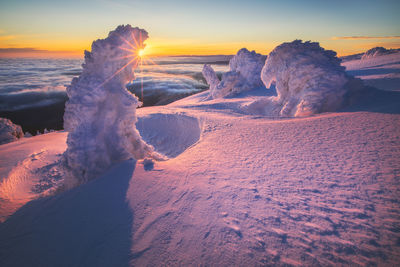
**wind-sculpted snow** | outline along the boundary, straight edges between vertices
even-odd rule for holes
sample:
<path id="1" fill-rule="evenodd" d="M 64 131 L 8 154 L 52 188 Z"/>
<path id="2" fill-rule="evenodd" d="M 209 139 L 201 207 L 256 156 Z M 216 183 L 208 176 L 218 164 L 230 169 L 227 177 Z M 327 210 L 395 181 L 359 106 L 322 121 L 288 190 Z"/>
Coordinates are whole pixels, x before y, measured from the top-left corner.
<path id="1" fill-rule="evenodd" d="M 346 84 L 351 78 L 345 74 L 345 68 L 340 65 L 341 61 L 336 56 L 336 52 L 321 48 L 317 42 L 303 42 L 300 40 L 296 40 L 290 43 L 284 43 L 276 47 L 269 55 L 261 74 L 261 78 L 267 88 L 275 83 L 277 93 L 277 97 L 271 97 L 267 109 L 273 110 L 273 113 L 279 113 L 280 116 L 305 116 L 328 111 L 334 111 L 343 104 L 343 95 L 348 91 Z"/>
<path id="2" fill-rule="evenodd" d="M 210 87 L 210 95 L 213 99 L 218 98 L 232 96 L 251 89 L 263 86 L 260 76 L 261 70 L 265 62 L 266 56 L 259 54 L 254 51 L 250 52 L 245 48 L 241 48 L 238 52 L 229 62 L 230 70 L 222 75 L 221 81 L 220 82 L 211 66 L 206 64 L 203 69 L 203 75 Z"/>
<path id="3" fill-rule="evenodd" d="M 73 79 L 71 85 L 67 87 L 69 99 L 66 105 L 64 120 L 64 128 L 69 132 L 67 142 L 68 147 L 64 155 L 65 162 L 67 169 L 79 183 L 92 179 L 106 170 L 113 164 L 132 157 L 138 159 L 154 155 L 153 148 L 144 142 L 135 126 L 137 120 L 136 109 L 140 104 L 137 98 L 126 90 L 125 85 L 128 81 L 135 79 L 134 70 L 139 63 L 138 50 L 144 47 L 143 41 L 148 39 L 147 31 L 127 25 L 120 26 L 115 30 L 110 32 L 108 37 L 93 42 L 91 52 L 85 51 L 85 61 L 82 74 L 77 78 Z"/>
<path id="4" fill-rule="evenodd" d="M 15 141 L 24 136 L 23 132 L 20 126 L 12 123 L 9 119 L 4 118 L 0 118 L 0 145 L 3 144 Z"/>

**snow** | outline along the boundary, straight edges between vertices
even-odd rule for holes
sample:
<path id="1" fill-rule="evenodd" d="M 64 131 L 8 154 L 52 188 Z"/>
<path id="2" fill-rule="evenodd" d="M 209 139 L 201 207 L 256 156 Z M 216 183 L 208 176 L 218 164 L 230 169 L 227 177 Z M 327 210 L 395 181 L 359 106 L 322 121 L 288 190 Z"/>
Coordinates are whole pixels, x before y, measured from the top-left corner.
<path id="1" fill-rule="evenodd" d="M 346 71 L 347 73 L 363 80 L 364 84 L 370 86 L 378 88 L 383 90 L 394 91 L 400 91 L 400 52 L 396 52 L 376 57 L 367 58 L 367 59 L 347 61 L 341 64 L 346 67 Z"/>
<path id="2" fill-rule="evenodd" d="M 240 93 L 234 97 L 210 99 L 207 91 L 180 100 L 168 105 L 138 109 L 136 126 L 144 140 L 154 147 L 155 151 L 168 155 L 168 160 L 158 161 L 148 158 L 139 161 L 128 159 L 116 164 L 100 177 L 70 190 L 31 201 L 11 215 L 0 225 L 0 266 L 266 266 L 334 266 L 338 265 L 365 266 L 395 266 L 400 260 L 400 187 L 400 123 L 399 92 L 375 90 L 375 95 L 363 94 L 363 107 L 357 101 L 345 111 L 341 109 L 334 112 L 317 114 L 309 117 L 276 117 L 249 113 L 247 107 L 261 98 L 270 98 L 272 89 L 260 87 Z M 66 133 L 56 132 L 28 138 L 0 146 L 0 166 L 2 181 L 7 182 L 17 170 L 24 168 L 26 185 L 32 185 L 38 170 L 44 170 L 59 158 L 65 146 Z M 33 162 L 31 154 L 41 160 L 42 165 L 27 164 Z M 30 198 L 40 197 L 39 193 L 31 193 Z M 367 67 L 358 64 L 358 71 Z"/>
<path id="3" fill-rule="evenodd" d="M 371 58 L 377 57 L 388 54 L 392 53 L 393 51 L 386 49 L 383 47 L 375 47 L 365 52 L 363 56 L 360 58 L 363 60 Z"/>
<path id="4" fill-rule="evenodd" d="M 54 193 L 63 183 L 62 171 L 59 166 L 59 162 L 62 155 L 66 148 L 66 132 L 56 132 L 54 133 L 44 134 L 28 138 L 22 138 L 15 142 L 7 144 L 1 145 L 0 152 L 0 222 L 4 221 L 11 214 L 28 202 L 33 199 Z"/>
<path id="5" fill-rule="evenodd" d="M 210 93 L 211 95 L 213 91 L 214 92 L 218 89 L 216 89 L 220 82 L 220 81 L 216 74 L 214 70 L 209 64 L 205 64 L 202 71 L 203 76 L 209 86 Z"/>
<path id="6" fill-rule="evenodd" d="M 4 118 L 0 118 L 0 145 L 3 144 L 15 141 L 24 136 L 22 129 L 19 125 L 14 124 L 8 119 Z"/>
<path id="7" fill-rule="evenodd" d="M 303 42 L 298 39 L 290 43 L 284 43 L 276 47 L 269 55 L 262 70 L 261 78 L 267 88 L 271 87 L 272 84 L 276 84 L 277 97 L 273 97 L 265 102 L 266 106 L 273 106 L 274 113 L 278 111 L 280 116 L 291 116 L 300 117 L 328 111 L 336 111 L 343 103 L 343 97 L 348 90 L 346 84 L 351 79 L 346 75 L 344 67 L 340 66 L 340 60 L 336 56 L 336 52 L 321 48 L 318 43 L 312 42 Z M 267 110 L 271 107 L 266 107 Z"/>
<path id="8" fill-rule="evenodd" d="M 127 82 L 134 79 L 134 71 L 139 62 L 138 50 L 144 47 L 144 42 L 148 37 L 147 31 L 127 25 L 117 27 L 116 30 L 110 32 L 107 38 L 93 42 L 91 52 L 86 51 L 82 74 L 78 78 L 74 78 L 71 85 L 66 88 L 69 99 L 66 104 L 64 119 L 64 129 L 69 132 L 67 142 L 68 147 L 64 155 L 66 172 L 71 178 L 71 184 L 83 183 L 99 175 L 116 163 L 133 157 L 138 159 L 153 155 L 153 148 L 143 141 L 135 127 L 136 119 L 137 121 L 135 110 L 140 104 L 136 96 L 127 91 L 125 86 Z"/>
<path id="9" fill-rule="evenodd" d="M 206 64 L 203 69 L 203 75 L 210 87 L 210 95 L 213 99 L 233 96 L 245 91 L 262 86 L 263 86 L 260 76 L 261 70 L 265 62 L 266 56 L 259 54 L 254 51 L 250 52 L 246 48 L 242 48 L 237 53 L 229 62 L 230 70 L 222 75 L 223 76 L 220 82 L 211 66 Z"/>

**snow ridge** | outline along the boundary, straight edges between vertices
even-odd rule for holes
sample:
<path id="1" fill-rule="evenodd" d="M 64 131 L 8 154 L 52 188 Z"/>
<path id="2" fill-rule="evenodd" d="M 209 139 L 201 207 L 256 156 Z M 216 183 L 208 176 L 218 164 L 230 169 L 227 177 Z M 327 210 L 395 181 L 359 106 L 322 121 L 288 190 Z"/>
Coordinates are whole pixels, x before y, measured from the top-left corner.
<path id="1" fill-rule="evenodd" d="M 126 90 L 126 83 L 134 79 L 134 71 L 139 61 L 138 50 L 144 47 L 143 43 L 148 37 L 148 33 L 144 29 L 133 28 L 129 25 L 121 25 L 109 33 L 108 37 L 92 42 L 92 52 L 85 51 L 85 61 L 82 74 L 77 78 L 73 79 L 71 85 L 66 88 L 69 99 L 66 104 L 64 119 L 64 129 L 69 132 L 67 142 L 68 147 L 64 155 L 64 162 L 69 176 L 78 179 L 72 183 L 81 183 L 91 179 L 101 174 L 113 164 L 133 157 L 138 159 L 154 155 L 153 147 L 144 142 L 135 126 L 137 120 L 136 113 L 136 108 L 141 104 L 136 97 Z"/>

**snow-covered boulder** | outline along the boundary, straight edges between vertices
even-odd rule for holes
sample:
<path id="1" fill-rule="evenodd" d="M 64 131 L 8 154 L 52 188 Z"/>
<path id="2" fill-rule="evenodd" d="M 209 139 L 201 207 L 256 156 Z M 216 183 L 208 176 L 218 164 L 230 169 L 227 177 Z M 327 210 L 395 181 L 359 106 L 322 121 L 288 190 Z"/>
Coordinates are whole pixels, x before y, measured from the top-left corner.
<path id="1" fill-rule="evenodd" d="M 261 78 L 268 89 L 274 82 L 276 86 L 277 96 L 272 98 L 270 104 L 274 106 L 273 110 L 281 116 L 306 116 L 327 111 L 333 111 L 342 105 L 344 95 L 348 89 L 346 84 L 351 78 L 345 74 L 345 68 L 340 65 L 341 61 L 336 55 L 336 52 L 321 48 L 317 42 L 303 42 L 299 39 L 289 43 L 284 43 L 278 46 L 269 54 L 261 73 Z M 271 110 L 271 107 L 266 108 Z"/>
<path id="2" fill-rule="evenodd" d="M 136 109 L 140 104 L 137 97 L 126 90 L 125 84 L 134 79 L 134 71 L 138 64 L 139 59 L 138 52 L 144 46 L 143 42 L 149 37 L 145 30 L 127 26 L 118 26 L 115 30 L 110 32 L 107 38 L 92 42 L 92 52 L 85 51 L 85 60 L 82 73 L 79 77 L 73 79 L 71 85 L 66 88 L 69 99 L 66 104 L 64 119 L 64 129 L 69 132 L 67 142 L 68 147 L 64 155 L 64 162 L 68 173 L 80 183 L 84 182 L 97 176 L 109 168 L 115 163 L 132 157 L 139 159 L 155 155 L 152 147 L 144 142 L 136 128 L 135 124 L 137 120 Z"/>
<path id="3" fill-rule="evenodd" d="M 11 120 L 4 118 L 0 118 L 0 145 L 18 140 L 20 138 L 24 137 L 24 135 L 21 127 L 18 125 L 12 123 Z"/>
<path id="4" fill-rule="evenodd" d="M 221 82 L 210 65 L 204 65 L 202 74 L 210 86 L 210 96 L 213 98 L 218 98 L 232 96 L 245 91 L 262 86 L 264 86 L 260 78 L 261 69 L 264 65 L 266 57 L 253 51 L 251 52 L 245 48 L 241 48 L 238 52 L 229 62 L 230 70 L 222 75 Z"/>
<path id="5" fill-rule="evenodd" d="M 360 58 L 363 60 L 376 57 L 379 56 L 388 54 L 392 53 L 391 51 L 383 47 L 377 47 L 370 49 L 364 53 L 362 57 Z"/>

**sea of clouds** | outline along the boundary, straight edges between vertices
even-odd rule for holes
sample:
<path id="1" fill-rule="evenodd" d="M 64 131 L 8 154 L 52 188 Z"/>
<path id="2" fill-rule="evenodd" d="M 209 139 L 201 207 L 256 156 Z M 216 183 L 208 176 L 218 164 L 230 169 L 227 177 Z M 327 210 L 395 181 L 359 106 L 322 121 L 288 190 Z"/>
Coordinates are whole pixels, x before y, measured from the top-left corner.
<path id="1" fill-rule="evenodd" d="M 34 107 L 41 107 L 59 103 L 63 104 L 67 99 L 66 86 L 70 84 L 73 77 L 79 76 L 82 71 L 82 59 L 14 59 L 0 58 L 0 111 L 14 111 Z M 142 67 L 136 70 L 136 79 L 127 85 L 128 90 L 137 95 L 146 106 L 166 104 L 182 97 L 208 89 L 201 72 L 203 64 L 211 64 L 218 74 L 226 71 L 228 67 L 229 56 L 190 56 L 186 57 L 162 57 L 144 60 Z"/>

